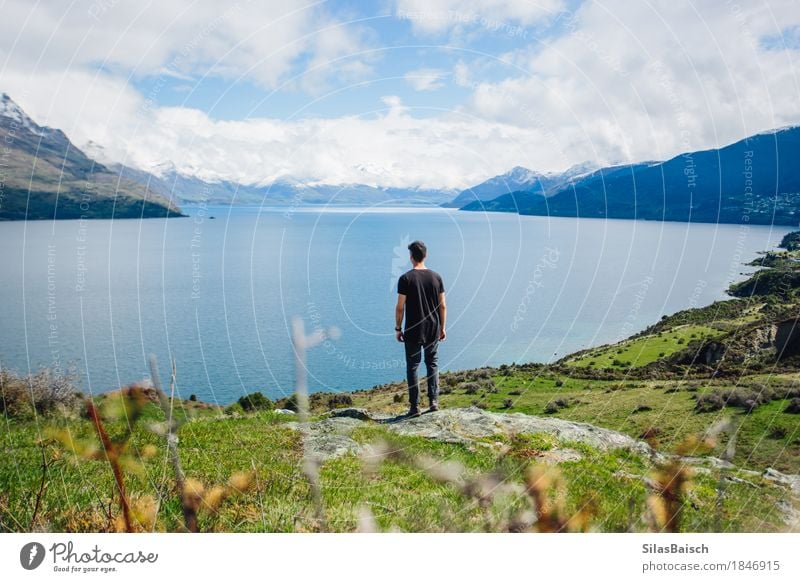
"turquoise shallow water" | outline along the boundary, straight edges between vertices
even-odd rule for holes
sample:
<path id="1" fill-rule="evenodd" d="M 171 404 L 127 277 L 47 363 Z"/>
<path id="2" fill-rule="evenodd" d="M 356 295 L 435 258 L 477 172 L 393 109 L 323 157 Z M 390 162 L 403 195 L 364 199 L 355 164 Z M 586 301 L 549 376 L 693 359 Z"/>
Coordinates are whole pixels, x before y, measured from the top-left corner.
<path id="1" fill-rule="evenodd" d="M 147 376 L 147 353 L 156 353 L 166 374 L 170 355 L 178 361 L 178 388 L 183 395 L 225 403 L 257 389 L 275 399 L 293 390 L 293 365 L 290 330 L 292 316 L 302 316 L 308 328 L 337 326 L 342 336 L 308 351 L 309 382 L 312 390 L 348 390 L 404 378 L 403 350 L 392 335 L 396 277 L 409 267 L 405 248 L 410 240 L 421 238 L 429 245 L 429 266 L 444 276 L 449 308 L 448 341 L 439 349 L 442 368 L 453 369 L 527 361 L 549 361 L 576 349 L 620 339 L 683 307 L 704 305 L 723 297 L 727 285 L 752 270 L 742 264 L 776 245 L 789 228 L 535 217 L 460 212 L 435 208 L 189 208 L 192 217 L 166 220 L 22 222 L 0 224 L 0 272 L 4 273 L 0 296 L 0 365 L 23 372 L 43 366 L 77 367 L 85 389 L 98 393 Z"/>

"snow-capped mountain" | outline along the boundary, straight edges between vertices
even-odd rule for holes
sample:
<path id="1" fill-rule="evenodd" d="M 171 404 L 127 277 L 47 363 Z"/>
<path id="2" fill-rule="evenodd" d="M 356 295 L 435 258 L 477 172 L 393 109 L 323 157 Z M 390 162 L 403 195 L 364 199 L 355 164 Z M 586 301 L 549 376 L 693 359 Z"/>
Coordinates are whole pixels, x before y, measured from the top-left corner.
<path id="1" fill-rule="evenodd" d="M 5 149 L 3 157 L 3 203 L 0 207 L 0 220 L 72 218 L 118 218 L 180 215 L 180 210 L 161 194 L 136 181 L 121 178 L 78 148 L 60 129 L 41 126 L 31 119 L 11 97 L 4 93 L 0 97 L 0 135 Z"/>
<path id="2" fill-rule="evenodd" d="M 518 191 L 537 192 L 544 195 L 552 188 L 569 182 L 596 170 L 598 166 L 592 162 L 587 161 L 573 166 L 562 172 L 555 172 L 541 173 L 520 166 L 516 166 L 506 173 L 496 176 L 472 187 L 466 189 L 459 193 L 448 206 L 460 208 L 472 202 L 492 200 L 502 195 Z"/>

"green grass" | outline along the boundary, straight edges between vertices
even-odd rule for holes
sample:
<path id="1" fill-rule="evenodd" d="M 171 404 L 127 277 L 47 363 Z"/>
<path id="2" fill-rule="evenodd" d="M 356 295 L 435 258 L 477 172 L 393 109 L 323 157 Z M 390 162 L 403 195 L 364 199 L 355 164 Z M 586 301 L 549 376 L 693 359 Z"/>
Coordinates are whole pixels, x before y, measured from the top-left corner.
<path id="1" fill-rule="evenodd" d="M 724 333 L 707 325 L 682 325 L 657 334 L 631 339 L 615 344 L 601 347 L 582 353 L 578 356 L 565 361 L 567 366 L 602 368 L 616 368 L 641 367 L 686 348 L 688 343 L 692 341 L 698 341 L 704 338 L 716 338 Z"/>
<path id="2" fill-rule="evenodd" d="M 235 418 L 203 410 L 196 419 L 181 427 L 179 448 L 186 475 L 202 482 L 207 488 L 224 483 L 235 473 L 254 470 L 256 477 L 252 490 L 225 500 L 216 514 L 201 513 L 201 531 L 273 532 L 314 530 L 315 524 L 308 483 L 301 471 L 301 440 L 298 432 L 285 426 L 286 416 L 266 412 Z M 375 473 L 366 472 L 360 458 L 350 455 L 325 462 L 320 472 L 327 524 L 332 531 L 355 531 L 360 507 L 369 507 L 380 528 L 407 531 L 480 531 L 487 519 L 483 510 L 448 484 L 438 483 L 418 468 L 396 461 L 383 462 Z M 645 477 L 650 472 L 642 458 L 624 451 L 602 452 L 579 443 L 558 443 L 582 452 L 583 459 L 559 465 L 566 490 L 564 502 L 568 514 L 590 509 L 592 529 L 603 531 L 645 530 L 643 516 L 647 491 L 640 478 L 620 477 L 619 473 Z M 102 460 L 90 460 L 65 451 L 61 445 L 47 445 L 47 459 L 53 459 L 34 529 L 58 531 L 109 531 L 119 510 L 112 498 L 114 486 L 109 464 Z M 77 441 L 93 438 L 93 428 L 86 419 L 39 423 L 31 420 L 6 424 L 2 434 L 4 453 L 15 462 L 0 465 L 0 531 L 28 531 L 41 476 L 41 449 L 37 438 L 50 429 L 68 429 Z M 365 444 L 388 438 L 410 456 L 425 455 L 441 461 L 457 461 L 472 475 L 495 471 L 507 481 L 522 483 L 524 470 L 540 453 L 558 444 L 550 435 L 527 435 L 511 439 L 499 437 L 471 446 L 447 444 L 422 438 L 390 436 L 382 427 L 370 425 L 356 430 L 353 438 Z M 161 416 L 156 407 L 150 404 L 130 439 L 131 457 L 140 461 L 142 467 L 126 469 L 126 487 L 133 502 L 151 497 L 161 500 L 155 531 L 181 529 L 182 517 L 163 440 L 144 427 Z M 779 488 L 756 489 L 750 484 L 729 484 L 721 526 L 725 531 L 773 531 L 783 527 L 775 505 L 783 496 Z M 698 475 L 685 503 L 685 531 L 703 531 L 715 529 L 715 475 Z M 522 506 L 519 497 L 495 501 L 489 511 L 498 522 Z M 109 425 L 110 432 L 120 434 L 123 424 Z M 155 447 L 156 455 L 143 455 L 149 444 Z"/>
<path id="3" fill-rule="evenodd" d="M 570 406 L 558 409 L 552 416 L 583 422 L 622 432 L 639 439 L 646 429 L 653 427 L 659 430 L 659 448 L 668 451 L 689 434 L 702 433 L 725 417 L 733 418 L 739 425 L 734 463 L 758 471 L 770 467 L 790 473 L 800 473 L 800 417 L 783 412 L 789 400 L 777 400 L 746 413 L 737 408 L 727 407 L 716 413 L 695 413 L 695 397 L 711 390 L 720 390 L 750 383 L 777 383 L 800 382 L 800 374 L 754 375 L 730 381 L 686 380 L 681 381 L 627 380 L 599 381 L 559 375 L 547 371 L 538 373 L 516 372 L 509 376 L 493 376 L 496 392 L 483 388 L 476 394 L 467 394 L 457 386 L 451 394 L 442 394 L 440 400 L 443 407 L 464 407 L 474 405 L 496 412 L 521 412 L 534 415 L 545 415 L 548 403 L 564 398 Z M 355 394 L 354 406 L 396 413 L 405 410 L 405 404 L 392 402 L 394 394 L 403 394 L 406 388 L 399 384 L 390 388 Z M 505 407 L 510 399 L 511 408 Z M 444 385 L 448 375 L 443 375 Z"/>

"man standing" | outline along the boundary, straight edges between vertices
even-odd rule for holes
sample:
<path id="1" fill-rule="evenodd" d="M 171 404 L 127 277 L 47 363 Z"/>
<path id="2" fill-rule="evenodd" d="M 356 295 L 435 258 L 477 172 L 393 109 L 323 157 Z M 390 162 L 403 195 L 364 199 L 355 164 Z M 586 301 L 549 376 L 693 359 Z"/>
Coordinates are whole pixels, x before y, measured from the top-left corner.
<path id="1" fill-rule="evenodd" d="M 446 312 L 444 284 L 440 275 L 424 266 L 428 250 L 422 241 L 414 241 L 408 247 L 413 268 L 400 277 L 398 283 L 398 296 L 395 313 L 396 324 L 395 328 L 397 340 L 405 345 L 410 407 L 408 417 L 420 416 L 419 401 L 419 381 L 417 371 L 424 354 L 427 377 L 427 389 L 431 412 L 438 410 L 438 342 L 446 340 Z M 405 314 L 405 329 L 401 328 Z"/>

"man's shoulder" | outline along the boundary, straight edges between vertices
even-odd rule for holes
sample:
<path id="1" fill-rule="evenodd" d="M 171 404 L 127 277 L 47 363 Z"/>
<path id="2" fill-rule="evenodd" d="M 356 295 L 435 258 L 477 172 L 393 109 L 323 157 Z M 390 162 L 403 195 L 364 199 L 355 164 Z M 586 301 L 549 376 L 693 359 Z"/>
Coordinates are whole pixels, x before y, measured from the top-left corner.
<path id="1" fill-rule="evenodd" d="M 431 278 L 436 280 L 440 282 L 444 282 L 441 276 L 438 272 L 428 269 L 429 275 Z"/>

